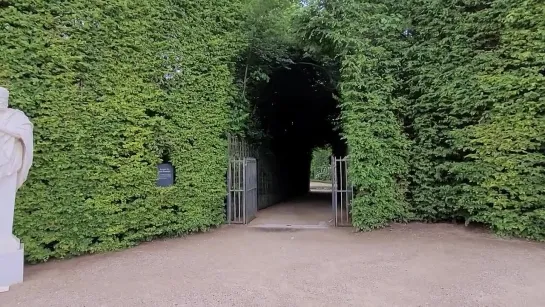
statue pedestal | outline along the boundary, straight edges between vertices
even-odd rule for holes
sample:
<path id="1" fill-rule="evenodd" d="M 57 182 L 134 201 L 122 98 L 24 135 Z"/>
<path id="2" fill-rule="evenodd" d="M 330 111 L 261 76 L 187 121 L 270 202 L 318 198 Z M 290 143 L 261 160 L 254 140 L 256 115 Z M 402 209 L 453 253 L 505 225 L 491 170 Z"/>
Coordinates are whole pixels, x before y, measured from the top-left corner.
<path id="1" fill-rule="evenodd" d="M 14 236 L 6 238 L 0 238 L 0 292 L 8 291 L 10 286 L 19 283 L 23 282 L 24 254 L 24 245 Z"/>

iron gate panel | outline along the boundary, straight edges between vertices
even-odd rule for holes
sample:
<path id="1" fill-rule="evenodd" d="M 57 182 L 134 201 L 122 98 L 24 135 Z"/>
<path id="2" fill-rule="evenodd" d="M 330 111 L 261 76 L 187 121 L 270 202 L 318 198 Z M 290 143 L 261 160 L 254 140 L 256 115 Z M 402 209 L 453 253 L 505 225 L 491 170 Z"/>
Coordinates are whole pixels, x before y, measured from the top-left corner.
<path id="1" fill-rule="evenodd" d="M 244 161 L 244 222 L 246 224 L 253 220 L 256 216 L 258 208 L 258 193 L 257 166 L 257 162 L 255 158 L 245 158 Z"/>
<path id="2" fill-rule="evenodd" d="M 332 207 L 335 226 L 352 226 L 351 213 L 351 206 L 353 198 L 353 186 L 348 175 L 348 169 L 349 157 L 333 157 L 331 159 L 332 185 Z"/>
<path id="3" fill-rule="evenodd" d="M 255 218 L 257 211 L 257 162 L 255 158 L 245 158 L 241 159 L 230 159 L 229 164 L 228 177 L 227 223 L 243 224 L 246 224 Z"/>
<path id="4" fill-rule="evenodd" d="M 228 190 L 227 213 L 227 223 L 242 223 L 242 217 L 243 195 L 243 165 L 244 161 L 241 159 L 230 159 L 229 163 L 228 176 Z"/>

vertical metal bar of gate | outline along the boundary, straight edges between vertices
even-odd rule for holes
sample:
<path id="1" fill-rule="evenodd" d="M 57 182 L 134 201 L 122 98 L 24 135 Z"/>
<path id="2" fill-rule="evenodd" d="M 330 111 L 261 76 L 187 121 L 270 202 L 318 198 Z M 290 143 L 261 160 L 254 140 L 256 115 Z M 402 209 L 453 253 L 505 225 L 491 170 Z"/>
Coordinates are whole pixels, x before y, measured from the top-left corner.
<path id="1" fill-rule="evenodd" d="M 237 223 L 244 223 L 242 209 L 243 209 L 244 201 L 244 161 L 242 160 L 241 159 L 237 165 L 238 168 L 237 173 L 238 178 L 237 179 L 238 184 L 237 187 L 237 192 L 238 196 L 236 217 L 237 219 Z"/>
<path id="2" fill-rule="evenodd" d="M 227 183 L 227 202 L 226 206 L 227 216 L 227 223 L 231 223 L 233 198 L 231 191 L 233 182 L 232 177 L 233 172 L 232 171 L 232 163 L 230 158 L 228 162 Z M 229 145 L 231 145 L 230 142 Z"/>
<path id="3" fill-rule="evenodd" d="M 351 226 L 351 205 L 353 197 L 353 186 L 348 175 L 348 165 L 349 161 L 348 157 L 333 157 L 331 159 L 332 181 L 332 207 L 335 224 L 335 226 Z"/>
<path id="4" fill-rule="evenodd" d="M 331 170 L 332 190 L 332 206 L 333 218 L 335 226 L 337 226 L 337 210 L 336 183 L 336 159 L 333 155 L 331 158 Z"/>
<path id="5" fill-rule="evenodd" d="M 246 224 L 246 178 L 246 159 L 244 159 L 242 167 L 243 167 L 242 176 L 242 214 L 242 223 L 245 224 Z"/>

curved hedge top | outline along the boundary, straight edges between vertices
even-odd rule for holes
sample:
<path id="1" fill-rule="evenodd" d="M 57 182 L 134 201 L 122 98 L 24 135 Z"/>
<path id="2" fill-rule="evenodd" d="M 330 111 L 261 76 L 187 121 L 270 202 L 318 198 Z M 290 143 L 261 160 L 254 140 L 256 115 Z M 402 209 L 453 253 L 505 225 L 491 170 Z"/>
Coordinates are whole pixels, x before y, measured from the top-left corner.
<path id="1" fill-rule="evenodd" d="M 324 53 L 342 63 L 340 90 L 343 108 L 343 126 L 353 162 L 350 172 L 359 193 L 353 205 L 354 225 L 363 230 L 383 225 L 393 220 L 413 219 L 431 221 L 457 219 L 489 225 L 499 234 L 518 236 L 541 240 L 545 239 L 545 174 L 544 109 L 545 89 L 545 45 L 544 2 L 535 0 L 504 1 L 432 1 L 428 0 L 376 1 L 337 0 L 333 1 L 311 1 L 308 12 L 302 19 L 302 33 L 311 46 L 310 50 Z"/>
<path id="2" fill-rule="evenodd" d="M 400 62 L 397 52 L 402 43 L 399 39 L 399 25 L 402 21 L 401 15 L 395 13 L 394 1 L 355 1 L 337 0 L 324 3 L 318 1 L 310 5 L 309 14 L 303 17 L 303 34 L 314 50 L 328 52 L 327 56 L 338 59 L 341 64 L 341 78 L 339 86 L 341 95 L 343 131 L 348 144 L 351 161 L 350 175 L 357 191 L 352 210 L 354 226 L 364 230 L 382 226 L 393 220 L 405 220 L 410 216 L 404 196 L 405 186 L 403 179 L 407 171 L 406 157 L 409 144 L 402 130 L 402 123 L 398 117 L 401 102 L 395 94 L 398 83 L 396 75 Z"/>

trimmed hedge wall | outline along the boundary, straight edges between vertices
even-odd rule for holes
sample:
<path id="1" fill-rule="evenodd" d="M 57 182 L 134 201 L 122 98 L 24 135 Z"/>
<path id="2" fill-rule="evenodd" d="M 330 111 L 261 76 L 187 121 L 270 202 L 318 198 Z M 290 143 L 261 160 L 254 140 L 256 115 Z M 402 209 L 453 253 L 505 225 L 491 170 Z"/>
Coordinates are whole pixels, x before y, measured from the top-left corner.
<path id="1" fill-rule="evenodd" d="M 234 94 L 231 59 L 244 47 L 239 25 L 242 10 L 238 1 L 143 1 L 9 1 L 0 3 L 0 55 L 0 83 L 11 90 L 13 107 L 25 110 L 35 125 L 35 162 L 28 181 L 18 194 L 14 232 L 24 241 L 27 259 L 32 262 L 123 248 L 157 236 L 179 234 L 206 229 L 224 221 L 223 200 L 225 192 L 226 146 L 224 134 L 228 128 L 229 104 Z M 155 188 L 156 164 L 168 160 L 176 166 L 177 184 L 168 188 Z"/>
<path id="2" fill-rule="evenodd" d="M 341 78 L 339 86 L 341 97 L 343 131 L 348 144 L 351 162 L 349 171 L 356 193 L 352 209 L 352 218 L 354 226 L 364 230 L 383 226 L 393 220 L 404 221 L 410 216 L 408 205 L 405 199 L 406 186 L 405 179 L 408 168 L 407 159 L 409 143 L 403 132 L 402 122 L 399 118 L 402 100 L 395 93 L 400 85 L 396 78 L 400 63 L 398 52 L 403 43 L 399 38 L 402 16 L 395 14 L 396 2 L 374 0 L 368 1 L 332 0 L 326 2 L 318 1 L 310 3 L 308 15 L 302 17 L 301 23 L 304 27 L 301 31 L 313 51 L 328 52 L 329 58 L 337 58 L 341 64 Z"/>
<path id="3" fill-rule="evenodd" d="M 451 219 L 482 223 L 491 226 L 498 234 L 545 240 L 545 94 L 545 5 L 542 1 L 435 1 L 417 0 L 409 3 L 411 21 L 415 34 L 407 54 L 411 110 L 408 114 L 411 123 L 410 132 L 415 143 L 412 152 L 410 199 L 415 214 L 421 219 L 432 221 Z"/>
<path id="4" fill-rule="evenodd" d="M 256 126 L 239 122 L 248 117 L 243 96 L 247 77 L 237 86 L 234 79 L 235 63 L 240 64 L 252 38 L 258 55 L 269 46 L 243 29 L 252 5 L 267 7 L 265 2 L 233 0 L 83 1 L 4 0 L 0 2 L 0 84 L 12 90 L 12 106 L 24 110 L 35 122 L 36 158 L 28 181 L 18 195 L 14 232 L 24 241 L 28 260 L 33 262 L 122 248 L 159 236 L 180 234 L 207 229 L 223 222 L 223 200 L 225 192 L 226 146 L 224 135 L 234 125 Z M 545 3 L 537 0 L 445 0 L 365 1 L 349 0 L 308 1 L 297 15 L 297 42 L 330 67 L 340 67 L 339 89 L 342 108 L 342 124 L 352 161 L 350 171 L 357 193 L 352 212 L 355 227 L 365 230 L 383 226 L 392 221 L 422 220 L 437 221 L 454 219 L 487 224 L 500 234 L 545 240 L 545 18 Z M 164 160 L 175 164 L 178 184 L 168 188 L 155 188 L 156 165 Z M 284 38 L 281 45 L 270 53 L 283 60 Z M 282 29 L 288 22 L 280 17 Z"/>
<path id="5" fill-rule="evenodd" d="M 357 191 L 352 213 L 355 226 L 363 230 L 381 226 L 393 221 L 414 220 L 434 221 L 455 220 L 484 223 L 500 234 L 541 240 L 545 239 L 545 21 L 545 2 L 536 0 L 492 1 L 425 0 L 383 1 L 330 0 L 325 1 L 311 1 L 301 20 L 301 32 L 311 51 L 342 62 L 340 89 L 343 110 L 342 121 L 352 161 L 350 172 Z"/>

